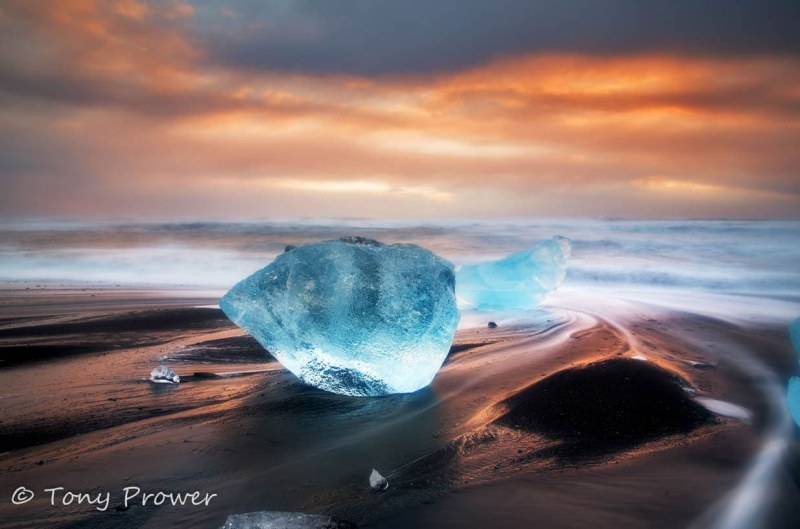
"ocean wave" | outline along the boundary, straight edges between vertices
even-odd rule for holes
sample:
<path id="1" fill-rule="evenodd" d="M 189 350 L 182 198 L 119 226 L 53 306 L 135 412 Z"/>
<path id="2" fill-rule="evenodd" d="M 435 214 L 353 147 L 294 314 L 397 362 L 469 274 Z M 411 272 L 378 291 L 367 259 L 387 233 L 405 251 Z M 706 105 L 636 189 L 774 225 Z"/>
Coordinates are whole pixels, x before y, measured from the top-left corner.
<path id="1" fill-rule="evenodd" d="M 573 241 L 573 260 L 564 284 L 587 285 L 643 285 L 655 288 L 695 288 L 718 292 L 800 291 L 800 221 L 693 221 L 557 220 L 523 221 L 378 221 L 322 219 L 304 219 L 291 221 L 236 221 L 134 222 L 130 221 L 96 222 L 17 221 L 0 224 L 0 280 L 84 283 L 108 282 L 130 284 L 173 285 L 224 288 L 267 264 L 288 245 L 294 245 L 358 234 L 388 242 L 411 242 L 424 246 L 459 264 L 498 258 L 560 233 Z"/>

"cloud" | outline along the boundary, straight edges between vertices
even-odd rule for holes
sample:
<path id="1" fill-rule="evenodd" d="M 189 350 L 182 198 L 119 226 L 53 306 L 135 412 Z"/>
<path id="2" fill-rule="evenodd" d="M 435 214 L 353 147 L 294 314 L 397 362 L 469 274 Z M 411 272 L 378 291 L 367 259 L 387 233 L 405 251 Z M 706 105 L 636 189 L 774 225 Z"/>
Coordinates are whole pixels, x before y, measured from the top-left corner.
<path id="1" fill-rule="evenodd" d="M 718 201 L 730 200 L 732 195 L 736 195 L 740 198 L 752 198 L 762 195 L 772 196 L 778 198 L 786 198 L 782 193 L 768 190 L 737 187 L 661 177 L 662 176 L 650 176 L 633 179 L 630 183 L 635 186 L 662 193 L 677 194 L 683 198 L 692 198 L 702 200 L 712 199 Z"/>
<path id="2" fill-rule="evenodd" d="M 324 179 L 314 180 L 292 179 L 275 179 L 269 178 L 255 183 L 269 187 L 299 191 L 307 191 L 323 193 L 346 194 L 356 194 L 387 195 L 417 197 L 422 200 L 437 201 L 447 201 L 452 200 L 452 195 L 430 186 L 395 186 L 382 181 L 379 177 L 371 180 L 361 180 L 341 181 Z M 242 181 L 236 181 L 237 186 Z"/>
<path id="3" fill-rule="evenodd" d="M 769 53 L 798 55 L 800 43 L 796 37 L 796 22 L 800 17 L 800 5 L 790 0 L 763 2 L 756 0 L 733 0 L 721 3 L 686 0 L 616 0 L 601 2 L 586 0 L 535 1 L 523 0 L 408 0 L 401 2 L 375 2 L 370 0 L 269 2 L 252 1 L 238 2 L 235 17 L 227 17 L 225 24 L 204 25 L 194 30 L 194 39 L 209 46 L 216 62 L 256 70 L 363 75 L 425 74 L 460 70 L 511 55 L 538 53 L 559 53 L 600 56 L 660 53 L 675 53 L 714 56 Z M 217 13 L 209 10 L 209 18 Z"/>
<path id="4" fill-rule="evenodd" d="M 716 54 L 694 54 L 682 49 L 620 53 L 580 48 L 580 30 L 573 51 L 544 51 L 526 44 L 512 56 L 504 53 L 456 62 L 427 71 L 425 66 L 378 76 L 335 66 L 340 48 L 330 42 L 331 69 L 315 70 L 299 57 L 287 73 L 272 65 L 244 68 L 239 62 L 218 60 L 234 31 L 228 24 L 243 24 L 240 35 L 297 43 L 296 54 L 308 46 L 323 46 L 331 24 L 353 24 L 353 18 L 372 20 L 406 7 L 353 3 L 338 12 L 327 3 L 277 2 L 266 4 L 274 18 L 267 26 L 264 8 L 239 2 L 222 15 L 217 5 L 199 3 L 72 0 L 52 3 L 6 2 L 0 10 L 0 27 L 9 37 L 0 52 L 0 203 L 5 214 L 220 216 L 278 215 L 382 216 L 584 215 L 643 216 L 800 216 L 800 156 L 795 145 L 800 127 L 800 58 L 789 49 L 774 53 L 761 40 L 740 54 L 733 45 Z M 443 23 L 441 39 L 459 38 L 468 20 L 490 23 L 498 13 L 475 14 L 477 3 L 463 2 L 464 14 L 451 5 L 459 30 Z M 640 3 L 612 10 L 615 17 L 647 21 L 655 7 Z M 406 39 L 424 66 L 427 43 L 411 32 Z M 375 50 L 383 46 L 385 26 L 375 23 Z M 498 2 L 524 19 L 530 8 Z M 556 19 L 557 4 L 535 4 Z M 435 21 L 446 2 L 430 7 Z M 364 50 L 362 59 L 367 67 L 374 50 Z M 742 10 L 745 3 L 734 2 L 729 9 Z M 587 2 L 584 15 L 597 9 Z"/>

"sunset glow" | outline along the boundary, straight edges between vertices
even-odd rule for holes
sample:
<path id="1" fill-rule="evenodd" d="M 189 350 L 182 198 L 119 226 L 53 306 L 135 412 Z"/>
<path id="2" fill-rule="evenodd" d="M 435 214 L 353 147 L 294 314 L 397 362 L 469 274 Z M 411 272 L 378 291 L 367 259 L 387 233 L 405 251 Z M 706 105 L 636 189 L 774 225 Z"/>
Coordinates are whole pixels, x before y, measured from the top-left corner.
<path id="1" fill-rule="evenodd" d="M 7 45 L 0 48 L 0 186 L 4 214 L 13 215 L 281 216 L 450 217 L 490 216 L 793 217 L 800 215 L 800 154 L 800 59 L 797 54 L 769 52 L 710 54 L 641 47 L 622 53 L 543 49 L 518 50 L 447 68 L 371 73 L 347 69 L 260 67 L 229 63 L 215 56 L 214 42 L 261 37 L 307 42 L 324 29 L 296 21 L 275 28 L 234 5 L 224 9 L 201 3 L 73 0 L 66 2 L 5 2 L 0 9 L 0 23 Z"/>

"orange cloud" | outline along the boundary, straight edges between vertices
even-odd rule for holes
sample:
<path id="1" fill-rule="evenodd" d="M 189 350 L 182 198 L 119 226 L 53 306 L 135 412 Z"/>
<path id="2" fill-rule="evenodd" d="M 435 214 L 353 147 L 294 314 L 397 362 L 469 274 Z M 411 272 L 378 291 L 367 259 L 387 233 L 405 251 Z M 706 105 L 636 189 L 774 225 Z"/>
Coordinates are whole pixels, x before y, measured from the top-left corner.
<path id="1" fill-rule="evenodd" d="M 158 5 L 122 0 L 107 3 L 73 0 L 35 3 L 13 1 L 4 5 L 0 28 L 12 28 L 16 48 L 0 50 L 0 77 L 6 98 L 0 119 L 2 137 L 0 155 L 10 162 L 0 172 L 8 203 L 37 212 L 85 209 L 105 213 L 150 213 L 154 203 L 168 212 L 194 214 L 196 208 L 209 208 L 221 215 L 264 214 L 263 208 L 282 214 L 467 216 L 471 215 L 800 216 L 800 156 L 795 145 L 800 129 L 800 65 L 798 59 L 775 56 L 704 58 L 664 54 L 611 57 L 576 55 L 521 55 L 458 72 L 373 78 L 238 70 L 210 61 L 208 52 L 187 35 L 186 20 L 195 16 L 191 5 L 178 2 Z M 52 197 L 31 196 L 50 182 L 78 181 Z M 19 154 L 28 152 L 62 153 L 57 161 Z"/>

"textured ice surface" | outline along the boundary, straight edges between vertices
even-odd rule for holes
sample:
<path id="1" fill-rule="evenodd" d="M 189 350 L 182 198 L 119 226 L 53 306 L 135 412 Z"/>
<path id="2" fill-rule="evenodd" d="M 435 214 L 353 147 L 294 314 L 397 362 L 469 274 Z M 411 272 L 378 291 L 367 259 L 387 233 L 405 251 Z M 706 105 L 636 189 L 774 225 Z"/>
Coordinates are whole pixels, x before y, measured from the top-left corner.
<path id="1" fill-rule="evenodd" d="M 373 490 L 380 491 L 386 490 L 388 488 L 389 484 L 386 478 L 380 474 L 376 469 L 372 469 L 369 479 L 370 486 Z"/>
<path id="2" fill-rule="evenodd" d="M 220 301 L 220 306 L 229 318 L 252 335 L 287 368 L 305 382 L 325 390 L 346 395 L 367 396 L 416 391 L 430 383 L 448 353 L 459 319 L 454 293 L 453 265 L 429 251 L 410 244 L 385 245 L 376 241 L 362 238 L 346 238 L 299 246 L 277 257 L 274 262 L 234 286 Z"/>
<path id="3" fill-rule="evenodd" d="M 268 512 L 258 512 L 229 515 L 221 529 L 356 529 L 355 525 L 332 517 L 291 512 Z"/>
<path id="4" fill-rule="evenodd" d="M 800 377 L 791 377 L 788 384 L 787 393 L 787 402 L 790 413 L 795 423 L 800 427 Z"/>
<path id="5" fill-rule="evenodd" d="M 800 427 L 800 377 L 791 377 L 788 383 L 787 392 L 787 404 L 791 415 L 795 423 Z M 790 338 L 796 352 L 800 355 L 800 317 L 792 322 L 790 329 Z"/>
<path id="6" fill-rule="evenodd" d="M 469 309 L 514 310 L 525 310 L 535 307 L 546 295 L 557 288 L 565 276 L 571 253 L 571 245 L 568 238 L 557 236 L 540 243 L 530 249 L 512 254 L 499 260 L 461 266 L 456 270 L 456 294 L 460 308 Z"/>
<path id="7" fill-rule="evenodd" d="M 171 368 L 161 365 L 151 370 L 150 380 L 157 383 L 180 383 L 180 378 Z"/>

